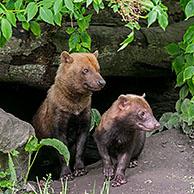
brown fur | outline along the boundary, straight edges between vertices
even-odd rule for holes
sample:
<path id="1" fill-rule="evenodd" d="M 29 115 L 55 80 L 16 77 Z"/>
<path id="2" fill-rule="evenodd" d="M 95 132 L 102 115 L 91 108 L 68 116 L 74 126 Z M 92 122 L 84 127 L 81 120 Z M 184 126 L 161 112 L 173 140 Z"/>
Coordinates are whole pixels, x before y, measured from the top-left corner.
<path id="1" fill-rule="evenodd" d="M 119 97 L 112 105 L 102 116 L 101 121 L 99 125 L 96 129 L 94 135 L 95 140 L 97 144 L 99 152 L 102 158 L 104 168 L 103 172 L 106 177 L 114 178 L 111 186 L 119 186 L 126 183 L 127 181 L 125 177 L 125 171 L 129 163 L 133 159 L 137 159 L 141 152 L 143 148 L 145 140 L 145 132 L 153 130 L 159 127 L 159 124 L 156 120 L 149 105 L 142 95 L 140 96 L 128 94 L 129 95 L 120 95 Z"/>
<path id="2" fill-rule="evenodd" d="M 83 163 L 81 158 L 86 138 L 90 123 L 90 116 L 91 96 L 93 91 L 97 91 L 101 89 L 105 84 L 105 82 L 99 73 L 100 68 L 97 59 L 97 52 L 93 53 L 74 53 L 70 54 L 65 51 L 61 55 L 61 63 L 58 69 L 55 79 L 54 83 L 49 90 L 47 96 L 42 105 L 41 105 L 33 119 L 33 126 L 35 127 L 37 136 L 40 138 L 51 137 L 55 137 L 61 140 L 67 145 L 69 145 L 68 134 L 73 134 L 69 132 L 70 125 L 78 122 L 78 125 L 73 127 L 76 131 L 77 137 L 76 135 L 77 142 L 75 168 L 82 169 L 84 168 Z M 70 174 L 70 170 L 64 167 L 62 175 Z"/>

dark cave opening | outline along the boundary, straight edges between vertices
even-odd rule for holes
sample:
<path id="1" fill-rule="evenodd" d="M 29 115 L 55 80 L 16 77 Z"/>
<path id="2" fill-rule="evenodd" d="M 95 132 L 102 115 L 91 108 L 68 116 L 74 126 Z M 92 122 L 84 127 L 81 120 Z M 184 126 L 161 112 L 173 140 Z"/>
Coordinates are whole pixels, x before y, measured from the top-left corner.
<path id="1" fill-rule="evenodd" d="M 165 112 L 174 111 L 174 106 L 176 101 L 178 97 L 178 93 L 174 88 L 174 77 L 164 77 L 146 78 L 140 77 L 136 78 L 132 77 L 104 77 L 107 83 L 105 87 L 102 91 L 94 93 L 92 99 L 92 107 L 98 109 L 101 114 L 109 108 L 113 102 L 117 99 L 120 94 L 125 94 L 129 93 L 141 95 L 146 92 L 146 99 L 150 104 L 157 119 Z M 0 107 L 6 111 L 13 114 L 17 117 L 28 122 L 31 122 L 31 120 L 36 111 L 46 96 L 47 90 L 38 88 L 31 87 L 18 83 L 0 83 L 0 88 L 1 92 L 0 99 Z M 30 179 L 34 180 L 36 176 L 42 177 L 46 174 L 51 173 L 54 179 L 58 179 L 60 170 L 59 163 L 56 152 L 51 148 L 47 147 L 42 150 L 33 167 L 31 171 Z M 92 137 L 92 132 L 89 136 L 84 157 L 86 165 L 93 163 L 100 159 L 97 149 Z"/>

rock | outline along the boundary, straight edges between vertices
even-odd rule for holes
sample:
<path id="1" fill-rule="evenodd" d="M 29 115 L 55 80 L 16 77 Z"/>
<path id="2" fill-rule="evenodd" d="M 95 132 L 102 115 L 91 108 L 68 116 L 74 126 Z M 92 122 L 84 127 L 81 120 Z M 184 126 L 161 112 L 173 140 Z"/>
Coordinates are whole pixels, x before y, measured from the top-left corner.
<path id="1" fill-rule="evenodd" d="M 2 109 L 0 109 L 0 151 L 4 153 L 7 153 L 13 150 L 23 146 L 27 141 L 31 135 L 34 135 L 34 129 L 29 123 L 25 122 L 6 112 Z"/>
<path id="2" fill-rule="evenodd" d="M 99 59 L 101 66 L 103 76 L 122 76 L 145 77 L 150 77 L 167 76 L 172 75 L 171 68 L 171 60 L 164 48 L 168 44 L 172 42 L 178 42 L 182 40 L 182 37 L 187 28 L 194 22 L 192 18 L 186 21 L 170 24 L 165 32 L 160 27 L 155 27 L 147 28 L 143 27 L 141 31 L 137 31 L 135 37 L 135 41 L 120 52 L 117 52 L 120 46 L 119 45 L 127 36 L 130 32 L 128 28 L 112 23 L 107 23 L 106 25 L 96 24 L 92 24 L 88 30 L 92 38 L 92 51 L 98 49 L 100 54 Z M 29 35 L 29 32 L 22 33 L 18 30 L 7 44 L 0 50 L 0 81 L 15 82 L 19 82 L 38 87 L 48 87 L 53 81 L 56 70 L 59 64 L 59 55 L 64 50 L 68 50 L 67 43 L 67 35 L 65 31 L 68 26 L 68 23 L 64 23 L 60 29 L 56 28 L 44 32 L 41 38 L 36 39 Z M 41 64 L 43 67 L 39 68 Z"/>
<path id="3" fill-rule="evenodd" d="M 35 134 L 34 129 L 29 123 L 25 122 L 6 112 L 2 109 L 0 109 L 0 167 L 6 170 L 8 161 L 7 153 L 8 153 L 13 150 L 17 149 L 20 153 L 18 157 L 14 157 L 14 162 L 18 179 L 19 180 L 21 180 L 26 171 L 28 162 L 28 154 L 24 151 L 23 147 L 29 138 L 31 136 Z"/>

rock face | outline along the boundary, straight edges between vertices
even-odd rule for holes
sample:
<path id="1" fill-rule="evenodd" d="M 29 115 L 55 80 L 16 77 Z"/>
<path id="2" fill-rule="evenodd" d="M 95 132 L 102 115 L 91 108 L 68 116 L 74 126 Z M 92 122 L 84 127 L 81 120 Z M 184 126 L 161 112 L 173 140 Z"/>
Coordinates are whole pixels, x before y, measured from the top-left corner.
<path id="1" fill-rule="evenodd" d="M 13 150 L 16 149 L 20 152 L 19 156 L 16 158 L 14 158 L 14 161 L 16 169 L 17 176 L 19 180 L 22 178 L 22 174 L 26 171 L 27 163 L 27 155 L 22 148 L 24 144 L 25 144 L 31 135 L 34 135 L 34 130 L 32 126 L 28 123 L 23 121 L 8 113 L 1 109 L 0 110 L 0 167 L 2 168 L 6 168 L 7 166 L 7 153 L 8 153 Z"/>
<path id="2" fill-rule="evenodd" d="M 119 45 L 126 37 L 130 31 L 126 27 L 119 26 L 115 23 L 98 24 L 92 23 L 89 29 L 89 32 L 92 38 L 92 51 L 98 49 L 100 54 L 99 60 L 102 68 L 102 74 L 105 76 L 115 76 L 154 77 L 167 75 L 171 74 L 170 59 L 164 48 L 168 43 L 181 41 L 183 35 L 188 26 L 189 26 L 193 23 L 193 19 L 185 21 L 171 24 L 165 32 L 158 27 L 144 28 L 137 32 L 135 42 L 122 51 L 117 52 Z M 57 67 L 59 64 L 59 55 L 64 50 L 68 50 L 67 43 L 67 35 L 65 32 L 68 24 L 66 23 L 59 29 L 46 29 L 41 38 L 35 39 L 29 33 L 19 29 L 14 34 L 14 35 L 7 45 L 0 50 L 0 81 L 20 82 L 38 87 L 47 87 L 52 83 Z"/>

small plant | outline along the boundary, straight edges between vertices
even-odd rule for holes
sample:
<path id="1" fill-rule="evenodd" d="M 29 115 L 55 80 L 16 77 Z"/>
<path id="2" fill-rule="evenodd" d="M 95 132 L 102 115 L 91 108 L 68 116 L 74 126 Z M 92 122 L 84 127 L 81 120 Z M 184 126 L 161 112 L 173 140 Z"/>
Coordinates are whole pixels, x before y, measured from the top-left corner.
<path id="1" fill-rule="evenodd" d="M 51 146 L 55 148 L 64 158 L 68 166 L 69 162 L 70 156 L 68 149 L 62 142 L 57 139 L 52 138 L 54 139 L 46 138 L 48 139 L 42 139 L 39 143 L 38 140 L 35 136 L 31 136 L 25 146 L 25 151 L 29 153 L 28 156 L 28 166 L 27 171 L 24 177 L 23 178 L 23 185 L 26 185 L 31 168 L 37 156 L 39 151 L 42 146 Z M 14 167 L 13 157 L 17 157 L 19 153 L 15 150 L 12 150 L 8 155 L 8 170 L 0 172 L 0 189 L 4 190 L 5 192 L 6 188 L 9 191 L 14 193 L 15 186 L 17 191 L 20 189 L 21 182 L 19 185 L 17 179 L 15 165 Z M 48 186 L 50 182 L 48 181 L 51 179 L 51 175 L 45 180 L 48 180 L 44 182 L 46 183 L 46 188 L 42 191 L 45 191 L 41 194 L 46 194 L 48 193 L 44 190 L 49 187 Z M 32 153 L 35 153 L 34 157 L 32 158 Z"/>
<path id="2" fill-rule="evenodd" d="M 52 138 L 54 139 L 46 138 L 48 139 L 42 139 L 38 144 L 38 139 L 34 136 L 32 136 L 28 141 L 25 147 L 25 151 L 29 153 L 28 166 L 27 172 L 25 177 L 24 180 L 25 185 L 27 182 L 29 173 L 32 166 L 33 165 L 36 158 L 41 147 L 44 146 L 49 146 L 53 147 L 62 155 L 63 155 L 65 162 L 66 160 L 67 165 L 69 164 L 70 154 L 67 147 L 62 142 L 57 139 Z M 35 152 L 34 158 L 32 160 L 32 153 Z"/>
<path id="3" fill-rule="evenodd" d="M 14 183 L 10 178 L 10 173 L 8 168 L 6 171 L 3 171 L 1 168 L 0 170 L 0 193 L 4 191 L 1 191 L 7 189 L 12 189 L 14 185 Z"/>
<path id="4" fill-rule="evenodd" d="M 167 50 L 169 54 L 173 57 L 172 66 L 173 71 L 175 72 L 177 77 L 176 80 L 177 84 L 175 86 L 180 88 L 179 95 L 179 99 L 176 103 L 176 112 L 174 113 L 166 113 L 162 116 L 161 121 L 165 127 L 170 128 L 182 128 L 184 132 L 190 136 L 190 137 L 194 136 L 194 24 L 187 29 L 182 41 L 178 44 L 172 43 L 167 46 Z M 186 10 L 187 6 L 186 5 L 185 10 L 187 17 L 190 17 L 191 14 Z"/>

